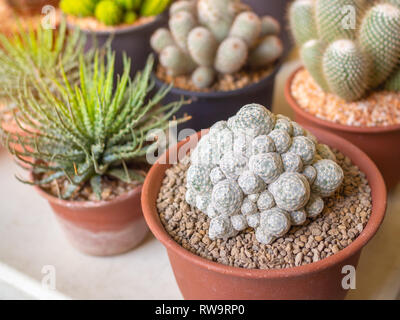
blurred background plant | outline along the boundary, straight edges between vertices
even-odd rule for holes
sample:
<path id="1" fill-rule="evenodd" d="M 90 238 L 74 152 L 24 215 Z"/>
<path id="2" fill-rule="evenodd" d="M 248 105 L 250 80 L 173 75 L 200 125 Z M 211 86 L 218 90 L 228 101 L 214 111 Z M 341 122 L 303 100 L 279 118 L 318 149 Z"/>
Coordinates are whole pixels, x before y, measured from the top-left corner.
<path id="1" fill-rule="evenodd" d="M 83 53 L 86 39 L 77 29 L 69 36 L 66 26 L 66 22 L 62 21 L 58 29 L 45 29 L 41 27 L 36 28 L 29 26 L 27 30 L 21 26 L 15 34 L 9 38 L 0 33 L 0 100 L 7 100 L 12 96 L 16 97 L 21 90 L 23 83 L 33 89 L 38 78 L 50 84 L 54 78 L 59 80 L 63 78 L 61 70 L 61 66 L 63 66 L 65 74 L 69 81 L 74 84 L 79 80 L 79 56 Z M 93 49 L 84 54 L 84 59 L 89 66 L 93 58 Z"/>
<path id="2" fill-rule="evenodd" d="M 301 58 L 306 68 L 313 78 L 324 91 L 332 93 L 348 101 L 354 101 L 363 98 L 369 90 L 384 89 L 391 91 L 400 91 L 400 0 L 381 0 L 377 1 L 353 0 L 296 0 L 291 4 L 289 12 L 291 30 L 295 40 L 300 48 Z"/>
<path id="3" fill-rule="evenodd" d="M 145 143 L 147 133 L 154 128 L 165 129 L 169 127 L 169 118 L 183 105 L 184 101 L 174 102 L 164 106 L 158 104 L 170 89 L 165 86 L 150 98 L 149 94 L 154 85 L 150 78 L 154 57 L 150 57 L 144 70 L 131 79 L 129 75 L 131 64 L 130 60 L 124 56 L 124 72 L 114 84 L 114 56 L 109 49 L 106 56 L 99 51 L 95 53 L 93 67 L 87 67 L 84 55 L 80 54 L 78 59 L 79 67 L 79 83 L 75 85 L 67 75 L 64 62 L 60 66 L 61 79 L 54 74 L 49 77 L 51 84 L 40 77 L 31 80 L 36 84 L 33 92 L 26 77 L 22 89 L 12 97 L 19 108 L 19 112 L 13 115 L 21 131 L 10 131 L 3 127 L 1 132 L 3 142 L 18 161 L 33 171 L 34 181 L 29 183 L 43 186 L 54 181 L 61 182 L 59 196 L 68 200 L 88 182 L 100 200 L 101 194 L 101 181 L 103 176 L 115 177 L 129 183 L 133 180 L 141 182 L 144 177 L 137 165 L 144 162 L 146 153 L 149 149 L 154 148 L 157 142 Z M 179 118 L 178 123 L 186 120 Z"/>
<path id="4" fill-rule="evenodd" d="M 60 9 L 65 13 L 72 16 L 81 17 L 94 17 L 99 21 L 106 25 L 113 26 L 121 24 L 133 24 L 140 16 L 144 17 L 155 16 L 163 12 L 167 8 L 171 1 L 169 0 L 82 0 L 78 1 L 74 0 L 61 0 L 60 5 Z"/>

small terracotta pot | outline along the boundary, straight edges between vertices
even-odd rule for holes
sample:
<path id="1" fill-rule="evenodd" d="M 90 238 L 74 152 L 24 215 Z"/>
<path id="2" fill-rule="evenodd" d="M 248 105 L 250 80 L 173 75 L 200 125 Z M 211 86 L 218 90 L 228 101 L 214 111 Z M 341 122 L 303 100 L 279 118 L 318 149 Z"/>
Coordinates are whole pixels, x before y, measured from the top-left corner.
<path id="1" fill-rule="evenodd" d="M 302 109 L 294 98 L 291 93 L 291 86 L 294 76 L 304 67 L 301 67 L 291 75 L 287 81 L 285 89 L 285 95 L 287 100 L 295 114 L 295 120 L 302 125 L 326 130 L 344 138 L 360 148 L 376 163 L 382 174 L 389 190 L 394 188 L 400 180 L 399 160 L 400 158 L 400 125 L 376 127 L 364 127 L 348 126 L 320 119 Z"/>
<path id="2" fill-rule="evenodd" d="M 119 254 L 129 251 L 138 245 L 145 237 L 148 231 L 148 228 L 144 220 L 140 204 L 140 199 L 142 186 L 136 188 L 110 201 L 85 202 L 81 201 L 68 201 L 59 199 L 49 194 L 37 186 L 35 188 L 43 198 L 47 200 L 52 208 L 62 228 L 71 244 L 80 251 L 87 254 L 97 256 L 107 256 Z"/>
<path id="3" fill-rule="evenodd" d="M 156 238 L 161 241 L 166 248 L 178 284 L 184 298 L 189 299 L 255 299 L 259 300 L 272 299 L 343 299 L 347 292 L 342 287 L 342 266 L 350 265 L 356 267 L 362 249 L 375 234 L 383 220 L 386 208 L 386 188 L 382 177 L 378 169 L 365 153 L 349 142 L 339 137 L 318 129 L 310 128 L 320 141 L 337 149 L 350 158 L 366 175 L 372 191 L 372 212 L 369 222 L 358 238 L 346 248 L 331 256 L 314 263 L 298 267 L 272 270 L 248 269 L 227 266 L 207 260 L 186 250 L 173 240 L 165 230 L 159 218 L 156 206 L 156 200 L 166 171 L 171 165 L 159 163 L 166 159 L 163 163 L 168 163 L 169 155 L 175 153 L 177 148 L 171 149 L 153 166 L 148 174 L 143 187 L 142 196 L 142 207 L 146 221 Z M 191 148 L 195 147 L 196 142 L 192 140 L 187 140 L 178 144 L 178 149 L 188 143 Z"/>

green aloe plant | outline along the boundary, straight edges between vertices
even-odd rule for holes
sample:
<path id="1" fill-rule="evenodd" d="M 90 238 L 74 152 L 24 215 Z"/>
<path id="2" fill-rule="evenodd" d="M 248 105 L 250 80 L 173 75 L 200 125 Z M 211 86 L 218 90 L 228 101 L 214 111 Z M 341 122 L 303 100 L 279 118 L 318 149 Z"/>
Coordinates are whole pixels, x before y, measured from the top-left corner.
<path id="1" fill-rule="evenodd" d="M 40 77 L 49 83 L 46 79 L 53 78 L 62 79 L 62 75 L 60 66 L 63 65 L 64 71 L 70 82 L 73 83 L 79 80 L 79 56 L 84 52 L 85 37 L 77 30 L 68 36 L 65 21 L 62 21 L 58 30 L 29 27 L 27 31 L 21 25 L 13 37 L 8 38 L 4 35 L 0 35 L 0 100 L 8 100 L 10 96 L 16 96 L 25 82 L 33 88 L 36 79 Z M 93 51 L 88 51 L 85 56 L 85 60 L 89 63 L 93 57 Z"/>
<path id="2" fill-rule="evenodd" d="M 150 57 L 144 70 L 131 79 L 129 75 L 131 62 L 124 55 L 124 72 L 118 80 L 114 80 L 114 67 L 115 55 L 109 51 L 106 56 L 96 52 L 92 69 L 88 68 L 82 54 L 79 59 L 79 84 L 73 84 L 65 74 L 64 64 L 61 64 L 62 81 L 55 77 L 51 79 L 54 90 L 41 78 L 36 79 L 37 98 L 25 81 L 24 90 L 15 98 L 20 110 L 13 116 L 22 132 L 12 132 L 2 129 L 3 142 L 17 159 L 33 171 L 35 177 L 43 177 L 31 183 L 38 185 L 45 185 L 55 180 L 66 179 L 68 186 L 60 198 L 69 199 L 86 183 L 90 183 L 95 193 L 101 198 L 101 177 L 105 175 L 116 177 L 126 182 L 143 180 L 143 175 L 132 169 L 131 162 L 143 162 L 147 151 L 155 147 L 155 143 L 145 143 L 146 135 L 154 128 L 167 129 L 170 117 L 186 102 L 180 100 L 161 107 L 160 103 L 171 87 L 163 87 L 150 99 L 148 95 L 154 86 L 150 77 L 154 58 Z M 16 144 L 21 148 L 13 148 Z M 186 119 L 179 119 L 178 123 Z"/>

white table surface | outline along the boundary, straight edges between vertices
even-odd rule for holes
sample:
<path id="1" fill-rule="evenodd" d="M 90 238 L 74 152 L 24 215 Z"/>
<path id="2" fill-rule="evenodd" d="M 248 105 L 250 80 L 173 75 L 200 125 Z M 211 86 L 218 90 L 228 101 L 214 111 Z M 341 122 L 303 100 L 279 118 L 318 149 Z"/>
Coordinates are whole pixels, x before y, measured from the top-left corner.
<path id="1" fill-rule="evenodd" d="M 39 196 L 31 187 L 20 183 L 13 177 L 19 170 L 2 148 L 0 152 L 0 299 L 23 299 L 40 298 L 62 299 L 66 298 L 79 299 L 181 299 L 182 297 L 176 284 L 165 249 L 150 233 L 143 244 L 133 251 L 123 255 L 105 258 L 91 257 L 81 254 L 71 247 L 62 233 L 46 201 Z M 357 289 L 349 293 L 348 299 L 396 299 L 400 288 L 400 206 L 400 187 L 397 191 L 391 195 L 387 217 L 380 231 L 363 252 L 357 274 Z M 289 64 L 277 78 L 277 91 L 275 102 L 275 111 L 290 115 L 282 94 L 282 85 L 288 73 L 297 64 Z M 44 288 L 40 285 L 43 278 L 42 268 L 48 265 L 54 266 L 56 271 L 56 292 Z"/>

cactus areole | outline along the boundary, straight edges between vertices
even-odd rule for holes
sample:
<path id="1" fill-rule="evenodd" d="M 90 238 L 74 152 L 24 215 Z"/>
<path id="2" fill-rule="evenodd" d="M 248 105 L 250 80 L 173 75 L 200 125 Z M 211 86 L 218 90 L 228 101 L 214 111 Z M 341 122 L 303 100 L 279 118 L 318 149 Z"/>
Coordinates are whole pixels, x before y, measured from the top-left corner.
<path id="1" fill-rule="evenodd" d="M 279 23 L 270 16 L 260 17 L 239 0 L 180 0 L 172 4 L 170 10 L 169 29 L 161 28 L 156 31 L 151 38 L 151 44 L 153 48 L 159 55 L 160 63 L 171 76 L 190 75 L 194 86 L 200 89 L 209 88 L 214 82 L 218 74 L 231 74 L 237 72 L 246 66 L 253 69 L 269 67 L 282 55 L 283 49 L 282 42 L 277 36 L 280 30 Z"/>
<path id="2" fill-rule="evenodd" d="M 361 99 L 372 89 L 382 89 L 396 92 L 400 92 L 400 0 L 369 1 L 361 0 L 296 0 L 290 6 L 289 13 L 290 27 L 294 38 L 300 49 L 301 58 L 306 68 L 313 78 L 324 91 L 332 93 L 348 101 L 355 101 Z"/>
<path id="3" fill-rule="evenodd" d="M 323 211 L 324 205 L 323 198 L 333 195 L 341 185 L 344 177 L 343 169 L 337 164 L 334 154 L 327 145 L 319 144 L 316 138 L 302 127 L 285 116 L 273 114 L 262 105 L 250 104 L 245 106 L 234 116 L 228 120 L 215 123 L 210 129 L 209 133 L 202 138 L 191 154 L 191 165 L 187 172 L 187 185 L 186 202 L 210 217 L 209 237 L 212 239 L 233 237 L 239 232 L 254 228 L 258 242 L 269 244 L 286 234 L 292 226 L 302 225 L 307 219 L 316 217 Z"/>

